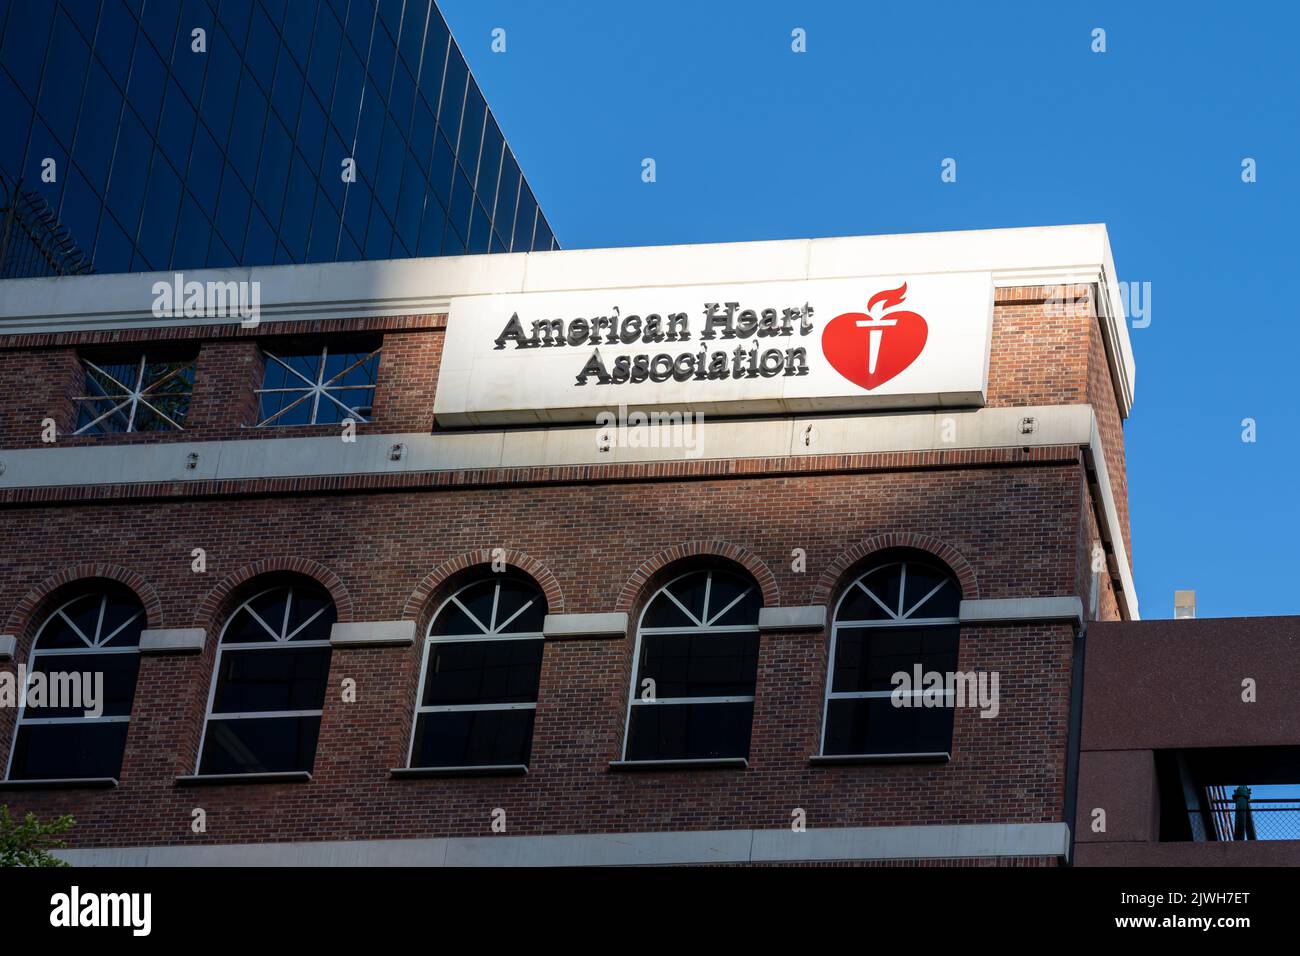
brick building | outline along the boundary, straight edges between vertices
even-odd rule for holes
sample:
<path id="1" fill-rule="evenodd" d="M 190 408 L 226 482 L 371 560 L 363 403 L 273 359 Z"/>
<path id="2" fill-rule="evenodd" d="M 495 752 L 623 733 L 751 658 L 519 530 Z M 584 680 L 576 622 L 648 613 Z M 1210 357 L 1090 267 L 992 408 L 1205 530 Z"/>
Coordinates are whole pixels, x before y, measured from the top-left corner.
<path id="1" fill-rule="evenodd" d="M 80 863 L 533 863 L 913 861 L 1056 865 L 1070 855 L 1081 732 L 1081 633 L 1089 621 L 1135 621 L 1122 424 L 1132 400 L 1134 368 L 1104 226 L 584 251 L 0 282 L 0 674 L 104 673 L 104 716 L 35 705 L 0 707 L 1 799 L 15 809 L 76 815 L 68 857 Z M 967 675 L 993 698 L 953 707 L 952 686 L 890 702 L 890 673 Z M 242 315 L 212 304 L 213 282 L 247 293 Z"/>

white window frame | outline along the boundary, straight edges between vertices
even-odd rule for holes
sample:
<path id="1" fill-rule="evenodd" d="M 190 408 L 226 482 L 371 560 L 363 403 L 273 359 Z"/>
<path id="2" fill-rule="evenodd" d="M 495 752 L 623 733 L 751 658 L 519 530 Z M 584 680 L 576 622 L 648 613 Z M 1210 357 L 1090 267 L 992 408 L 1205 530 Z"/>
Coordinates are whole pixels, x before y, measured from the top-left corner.
<path id="1" fill-rule="evenodd" d="M 147 353 L 141 352 L 133 384 L 128 385 L 106 371 L 97 364 L 84 357 L 80 357 L 81 363 L 122 388 L 121 394 L 103 395 L 73 395 L 78 419 L 84 402 L 118 402 L 112 408 L 75 430 L 74 435 L 84 434 L 129 405 L 128 424 L 124 433 L 136 433 L 135 420 L 137 408 L 142 404 L 155 414 L 170 424 L 174 430 L 184 431 L 183 425 L 156 407 L 150 400 L 154 389 L 187 370 L 193 370 L 195 363 L 191 360 L 154 381 L 145 385 L 144 376 L 147 365 Z M 181 394 L 192 396 L 192 380 L 186 393 L 160 393 L 169 397 Z"/>
<path id="2" fill-rule="evenodd" d="M 537 710 L 536 698 L 540 692 L 540 675 L 533 702 L 482 704 L 422 705 L 428 666 L 433 646 L 446 643 L 474 643 L 508 641 L 544 641 L 544 632 L 503 632 L 513 620 L 544 597 L 544 592 L 534 583 L 524 578 L 495 574 L 495 586 L 491 616 L 486 627 L 459 599 L 459 595 L 491 578 L 479 577 L 458 588 L 441 603 L 430 619 L 425 639 L 406 764 L 409 769 L 445 769 L 441 767 L 414 767 L 412 764 L 416 734 L 421 715 L 435 713 L 500 710 Z M 534 595 L 499 625 L 496 620 L 502 585 L 505 581 L 523 581 L 535 589 Z M 443 611 L 452 603 L 482 630 L 476 634 L 434 636 L 432 631 Z"/>
<path id="3" fill-rule="evenodd" d="M 948 582 L 956 589 L 957 583 L 951 573 L 938 564 L 917 559 L 902 558 L 873 565 L 857 576 L 837 600 L 832 618 L 831 638 L 823 704 L 823 714 L 819 752 L 820 756 L 895 756 L 887 753 L 841 754 L 828 755 L 825 750 L 829 708 L 831 700 L 853 700 L 888 698 L 894 695 L 894 690 L 874 691 L 832 692 L 839 630 L 843 628 L 858 630 L 898 627 L 914 628 L 959 626 L 959 617 L 931 618 L 916 618 L 909 616 L 922 606 Z M 902 607 L 906 589 L 906 572 L 909 564 L 940 572 L 945 579 L 908 609 Z M 889 615 L 888 620 L 840 621 L 840 608 L 855 588 L 864 592 Z M 895 565 L 902 565 L 896 606 L 891 609 L 863 583 L 866 578 Z M 926 691 L 915 688 L 907 693 L 914 698 L 920 698 Z M 942 691 L 952 705 L 955 691 L 946 689 Z"/>
<path id="4" fill-rule="evenodd" d="M 283 358 L 268 349 L 262 348 L 267 361 L 273 361 L 301 381 L 302 385 L 291 387 L 268 388 L 262 387 L 255 390 L 257 396 L 259 420 L 256 427 L 286 427 L 276 421 L 287 412 L 310 399 L 312 404 L 310 422 L 296 424 L 313 425 L 318 423 L 320 404 L 322 397 L 338 406 L 351 418 L 360 422 L 370 421 L 359 412 L 334 396 L 330 392 L 348 392 L 357 393 L 369 390 L 372 413 L 377 384 L 340 386 L 331 384 L 380 354 L 382 350 L 382 345 L 327 379 L 325 375 L 329 353 L 329 343 L 320 349 L 320 364 L 314 381 L 301 373 Z M 260 418 L 262 408 L 261 404 L 263 394 L 301 393 L 300 397 L 265 418 Z"/>
<path id="5" fill-rule="evenodd" d="M 634 707 L 641 706 L 743 703 L 754 703 L 756 695 L 711 696 L 641 699 L 638 689 L 640 677 L 640 651 L 643 635 L 758 634 L 757 619 L 753 625 L 711 625 L 758 587 L 751 581 L 740 595 L 716 613 L 710 614 L 710 599 L 713 575 L 716 570 L 743 581 L 743 575 L 713 567 L 692 569 L 676 576 L 659 588 L 646 602 L 638 619 L 631 670 L 632 674 L 623 739 L 622 759 L 627 762 L 631 719 Z M 695 626 L 659 627 L 643 627 L 644 617 L 661 594 L 665 594 L 689 619 L 696 622 Z M 689 611 L 669 589 L 684 579 L 702 573 L 707 573 L 703 608 L 704 622 Z"/>
<path id="6" fill-rule="evenodd" d="M 323 587 L 319 589 L 330 597 L 330 604 L 324 606 L 292 631 L 287 630 L 292 607 L 293 594 L 301 585 L 289 583 L 264 588 L 251 595 L 227 616 L 219 638 L 194 774 L 201 776 L 208 729 L 212 721 L 251 719 L 321 717 L 324 709 L 242 712 L 213 713 L 216 689 L 220 678 L 222 657 L 227 648 L 237 651 L 269 651 L 289 649 L 332 647 L 330 640 L 296 641 L 291 638 L 333 606 L 333 599 Z M 286 588 L 290 593 L 278 633 L 248 606 L 263 595 Z M 223 637 L 241 610 L 246 610 L 261 626 L 268 636 L 264 643 L 244 642 L 225 645 Z M 204 776 L 223 776 L 225 773 Z"/>
<path id="7" fill-rule="evenodd" d="M 27 693 L 34 674 L 37 658 L 64 656 L 77 656 L 139 653 L 138 640 L 135 646 L 108 647 L 106 643 L 146 614 L 142 604 L 134 614 L 108 634 L 103 634 L 104 616 L 110 595 L 108 591 L 94 589 L 76 595 L 60 605 L 46 617 L 36 635 L 27 662 L 28 671 L 19 706 L 8 760 L 6 764 L 5 779 L 9 781 L 13 760 L 16 754 L 20 729 L 25 726 L 60 725 L 87 723 L 129 723 L 130 715 L 89 717 L 85 716 L 42 718 L 25 717 Z M 44 650 L 40 649 L 40 640 L 49 624 L 60 615 L 85 644 L 84 648 L 55 648 Z M 65 608 L 96 594 L 100 595 L 100 605 L 94 637 L 86 635 L 66 613 Z"/>

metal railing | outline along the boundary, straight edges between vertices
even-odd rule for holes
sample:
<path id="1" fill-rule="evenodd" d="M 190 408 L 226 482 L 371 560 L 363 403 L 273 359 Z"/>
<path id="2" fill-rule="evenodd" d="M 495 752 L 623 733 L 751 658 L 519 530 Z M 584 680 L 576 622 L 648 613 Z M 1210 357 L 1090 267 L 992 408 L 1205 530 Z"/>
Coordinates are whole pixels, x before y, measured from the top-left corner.
<path id="1" fill-rule="evenodd" d="M 42 197 L 0 173 L 0 279 L 86 274 L 92 271 L 91 262 Z"/>
<path id="2" fill-rule="evenodd" d="M 1212 796 L 1210 802 L 1215 823 L 1217 839 L 1226 841 L 1247 840 L 1300 840 L 1300 797 L 1253 798 L 1249 787 L 1240 786 L 1235 789 L 1231 798 Z M 1220 793 L 1223 788 L 1212 788 Z"/>

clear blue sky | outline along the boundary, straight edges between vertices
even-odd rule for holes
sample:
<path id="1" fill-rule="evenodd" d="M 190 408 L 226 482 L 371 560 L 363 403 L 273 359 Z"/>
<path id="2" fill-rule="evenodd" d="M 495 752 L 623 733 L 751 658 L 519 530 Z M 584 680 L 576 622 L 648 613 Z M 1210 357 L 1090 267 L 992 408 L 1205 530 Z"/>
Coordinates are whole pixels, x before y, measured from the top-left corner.
<path id="1" fill-rule="evenodd" d="M 1300 528 L 1295 473 L 1300 454 L 1296 364 L 1300 343 L 1297 219 L 1300 212 L 1300 62 L 1295 54 L 1300 13 L 1291 3 L 794 2 L 622 2 L 439 0 L 444 13 L 564 248 L 772 239 L 1095 222 L 1107 223 L 1120 279 L 1152 283 L 1151 325 L 1131 332 L 1137 363 L 1136 404 L 1126 428 L 1135 571 L 1144 618 L 1171 617 L 1174 588 L 1196 588 L 1199 617 L 1300 613 L 1293 542 Z M 958 160 L 958 182 L 939 182 L 943 157 Z M 1258 161 L 1258 183 L 1241 182 L 1242 158 Z M 791 53 L 791 29 L 807 30 L 807 53 Z M 656 159 L 658 182 L 641 182 L 641 159 Z M 1095 27 L 1106 29 L 1107 53 L 1090 52 Z M 1257 421 L 1258 441 L 1243 444 L 1241 420 Z M 494 27 L 506 29 L 506 53 L 489 49 Z"/>

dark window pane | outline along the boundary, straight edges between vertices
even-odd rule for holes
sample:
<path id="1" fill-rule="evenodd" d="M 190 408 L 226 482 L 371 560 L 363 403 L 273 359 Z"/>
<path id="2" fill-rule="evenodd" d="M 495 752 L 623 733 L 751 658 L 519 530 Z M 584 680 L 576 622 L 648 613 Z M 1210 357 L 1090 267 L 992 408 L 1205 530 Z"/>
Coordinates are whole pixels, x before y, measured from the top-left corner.
<path id="1" fill-rule="evenodd" d="M 178 85 L 173 80 L 169 85 L 163 110 L 159 133 L 159 142 L 171 163 L 179 171 L 184 173 L 189 157 L 196 120 L 196 114 Z M 80 152 L 80 139 L 77 150 Z"/>
<path id="2" fill-rule="evenodd" d="M 268 102 L 254 83 L 245 81 L 240 87 L 229 146 L 229 155 L 245 184 L 252 184 L 255 179 Z"/>
<path id="3" fill-rule="evenodd" d="M 458 158 L 463 168 L 473 174 L 477 169 L 481 146 L 486 108 L 485 102 L 477 84 L 471 75 L 468 81 L 461 136 L 458 149 Z"/>
<path id="4" fill-rule="evenodd" d="M 485 208 L 491 213 L 494 208 L 504 140 L 494 118 L 489 115 L 486 121 L 482 153 L 480 160 L 476 190 Z"/>
<path id="5" fill-rule="evenodd" d="M 533 251 L 549 251 L 552 247 L 553 239 L 553 235 L 544 217 L 539 210 L 532 247 Z"/>
<path id="6" fill-rule="evenodd" d="M 438 643 L 430 647 L 422 706 L 463 704 L 536 702 L 543 647 L 541 639 Z"/>
<path id="7" fill-rule="evenodd" d="M 299 65 L 304 67 L 307 62 L 313 27 L 317 14 L 317 0 L 294 0 L 286 5 L 283 33 L 288 47 Z"/>
<path id="8" fill-rule="evenodd" d="M 434 147 L 431 161 L 430 178 L 430 185 L 444 209 L 449 204 L 452 177 L 455 166 L 453 150 L 443 135 L 439 134 L 434 137 Z"/>
<path id="9" fill-rule="evenodd" d="M 283 56 L 279 58 L 272 93 L 272 105 L 283 123 L 290 128 L 295 128 L 300 108 L 303 83 L 303 78 L 299 68 L 291 57 Z"/>
<path id="10" fill-rule="evenodd" d="M 278 222 L 292 153 L 290 136 L 277 119 L 271 118 L 267 123 L 255 192 L 256 199 L 273 226 Z"/>
<path id="11" fill-rule="evenodd" d="M 19 728 L 10 773 L 10 779 L 42 779 L 116 777 L 120 772 L 129 723 L 83 721 L 72 724 L 54 725 L 25 725 Z"/>
<path id="12" fill-rule="evenodd" d="M 215 720 L 208 721 L 200 774 L 211 774 L 310 771 L 313 766 L 321 717 L 312 717 Z"/>
<path id="13" fill-rule="evenodd" d="M 655 680 L 655 696 L 659 699 L 702 696 L 746 696 L 754 694 L 759 640 L 757 634 L 722 634 L 697 633 L 679 635 L 643 634 L 638 679 L 638 693 L 646 677 Z"/>
<path id="14" fill-rule="evenodd" d="M 140 44 L 136 48 L 132 71 L 127 91 L 127 99 L 143 121 L 146 128 L 150 130 L 157 129 L 163 94 L 166 88 L 166 69 L 162 61 L 149 44 Z"/>
<path id="15" fill-rule="evenodd" d="M 911 675 L 915 665 L 920 664 L 923 671 L 950 672 L 956 669 L 958 645 L 958 626 L 917 628 L 886 627 L 868 628 L 841 628 L 836 632 L 833 692 L 892 691 L 895 686 L 891 679 L 893 674 L 903 672 Z"/>
<path id="16" fill-rule="evenodd" d="M 179 269 L 197 268 L 203 264 L 210 236 L 210 224 L 194 200 L 187 195 L 182 204 L 173 256 L 173 267 Z"/>
<path id="17" fill-rule="evenodd" d="M 12 6 L 0 54 L 0 62 L 11 71 L 16 82 L 30 101 L 35 102 L 43 64 L 48 47 L 47 41 L 55 8 L 53 4 L 20 2 Z"/>
<path id="18" fill-rule="evenodd" d="M 903 602 L 904 613 L 913 616 L 923 618 L 958 617 L 960 594 L 947 574 L 937 569 L 909 562 L 907 566 L 906 583 Z"/>
<path id="19" fill-rule="evenodd" d="M 270 91 L 279 40 L 277 32 L 273 27 L 260 6 L 255 6 L 253 12 L 244 55 L 245 62 L 263 91 Z"/>
<path id="20" fill-rule="evenodd" d="M 952 707 L 895 707 L 890 697 L 861 699 L 831 700 L 828 706 L 824 754 L 871 754 L 942 753 L 951 751 L 953 712 Z"/>
<path id="21" fill-rule="evenodd" d="M 140 234 L 140 249 L 157 270 L 167 268 L 170 263 L 172 242 L 178 216 L 181 197 L 181 183 L 161 153 L 155 153 L 151 178 L 145 205 Z"/>
<path id="22" fill-rule="evenodd" d="M 440 253 L 442 236 L 445 225 L 445 214 L 439 202 L 433 197 L 429 197 L 426 201 L 418 246 L 418 255 L 423 257 L 436 256 Z"/>
<path id="23" fill-rule="evenodd" d="M 97 272 L 106 273 L 124 272 L 129 269 L 133 248 L 131 241 L 116 223 L 113 216 L 106 213 L 101 216 L 99 232 L 94 251 L 94 267 Z"/>
<path id="24" fill-rule="evenodd" d="M 203 119 L 208 125 L 218 143 L 224 145 L 230 131 L 230 121 L 234 107 L 236 90 L 240 67 L 236 49 L 228 36 L 218 28 L 213 30 L 209 37 L 207 71 L 205 77 L 203 98 L 200 112 Z"/>
<path id="25" fill-rule="evenodd" d="M 508 248 L 513 232 L 513 226 L 521 176 L 518 166 L 512 154 L 507 148 L 504 154 L 496 209 L 494 215 L 494 227 L 504 240 Z"/>
<path id="26" fill-rule="evenodd" d="M 428 26 L 420 68 L 419 87 L 430 104 L 436 106 L 439 102 L 449 37 L 446 27 L 440 15 L 429 16 Z"/>
<path id="27" fill-rule="evenodd" d="M 203 123 L 198 123 L 196 130 L 196 135 L 186 180 L 188 186 L 201 206 L 211 215 L 215 213 L 222 169 L 221 151 Z"/>
<path id="28" fill-rule="evenodd" d="M 526 764 L 529 756 L 535 713 L 532 709 L 515 710 L 463 711 L 419 715 L 416 723 L 411 762 L 413 767 L 474 766 L 513 764 Z"/>
<path id="29" fill-rule="evenodd" d="M 698 759 L 748 757 L 753 708 L 753 703 L 743 703 L 668 705 L 633 705 L 628 733 L 627 760 Z"/>
<path id="30" fill-rule="evenodd" d="M 910 674 L 918 663 L 924 671 L 957 671 L 957 626 L 949 627 L 899 627 L 843 628 L 836 632 L 835 655 L 835 680 L 831 689 L 837 693 L 860 691 L 892 691 L 894 685 L 891 679 L 898 671 Z"/>
<path id="31" fill-rule="evenodd" d="M 329 667 L 330 647 L 284 647 L 262 650 L 223 648 L 212 709 L 214 713 L 234 713 L 291 710 L 313 710 L 322 708 Z"/>
<path id="32" fill-rule="evenodd" d="M 453 43 L 450 48 L 445 81 L 441 99 L 438 123 L 444 134 L 454 146 L 458 140 L 461 113 L 468 71 L 460 53 Z"/>
<path id="33" fill-rule="evenodd" d="M 236 174 L 233 167 L 227 162 L 224 171 L 220 201 L 217 208 L 216 227 L 234 255 L 238 255 L 242 250 L 248 220 L 251 198 Z"/>
<path id="34" fill-rule="evenodd" d="M 429 5 L 410 2 L 406 4 L 403 15 L 399 41 L 400 53 L 411 71 L 415 71 L 419 66 L 421 52 L 425 33 L 426 19 L 429 14 Z"/>
<path id="35" fill-rule="evenodd" d="M 481 204 L 475 200 L 473 205 L 470 229 L 470 240 L 468 246 L 468 252 L 475 254 L 487 253 L 490 242 L 490 232 L 489 219 Z"/>
<path id="36" fill-rule="evenodd" d="M 340 62 L 338 80 L 330 113 L 330 117 L 333 123 L 349 142 L 357 126 L 363 90 L 365 89 L 365 76 L 361 61 L 350 47 L 344 46 Z"/>
<path id="37" fill-rule="evenodd" d="M 141 29 L 165 59 L 170 59 L 177 26 L 177 19 L 180 7 L 172 0 L 146 0 L 141 18 Z"/>
<path id="38" fill-rule="evenodd" d="M 205 0 L 186 0 L 182 6 L 181 25 L 171 62 L 172 75 L 185 91 L 192 103 L 200 102 L 204 72 L 209 54 L 193 50 L 193 30 L 204 29 L 209 45 L 213 39 L 213 15 Z"/>
<path id="39" fill-rule="evenodd" d="M 39 111 L 66 150 L 70 148 L 89 57 L 89 48 L 71 21 L 60 11 L 55 20 L 48 61 L 50 65 L 41 88 Z"/>
<path id="40" fill-rule="evenodd" d="M 714 571 L 711 578 L 707 613 L 708 623 L 712 626 L 756 626 L 761 600 L 759 589 L 750 582 L 735 575 Z"/>
<path id="41" fill-rule="evenodd" d="M 887 604 L 889 600 L 888 595 L 882 596 L 880 603 L 866 592 L 861 585 L 855 582 L 846 591 L 836 613 L 836 619 L 843 621 L 872 621 L 893 619 L 881 602 Z M 897 606 L 891 606 L 889 610 L 895 610 Z"/>
<path id="42" fill-rule="evenodd" d="M 307 74 L 308 82 L 323 103 L 330 103 L 336 73 L 342 33 L 342 29 L 334 15 L 323 5 L 319 11 L 314 30 L 310 65 Z"/>
<path id="43" fill-rule="evenodd" d="M 40 673 L 45 686 L 45 706 L 28 706 L 24 712 L 24 719 L 86 717 L 88 711 L 94 710 L 97 696 L 102 716 L 130 716 L 139 665 L 138 653 L 106 654 L 85 654 L 35 655 L 27 673 L 33 677 Z M 47 706 L 56 703 L 70 706 Z M 28 705 L 34 698 L 29 694 Z"/>
<path id="44" fill-rule="evenodd" d="M 512 252 L 530 251 L 537 212 L 537 206 L 531 190 L 526 182 L 521 181 L 520 193 L 514 231 Z"/>

